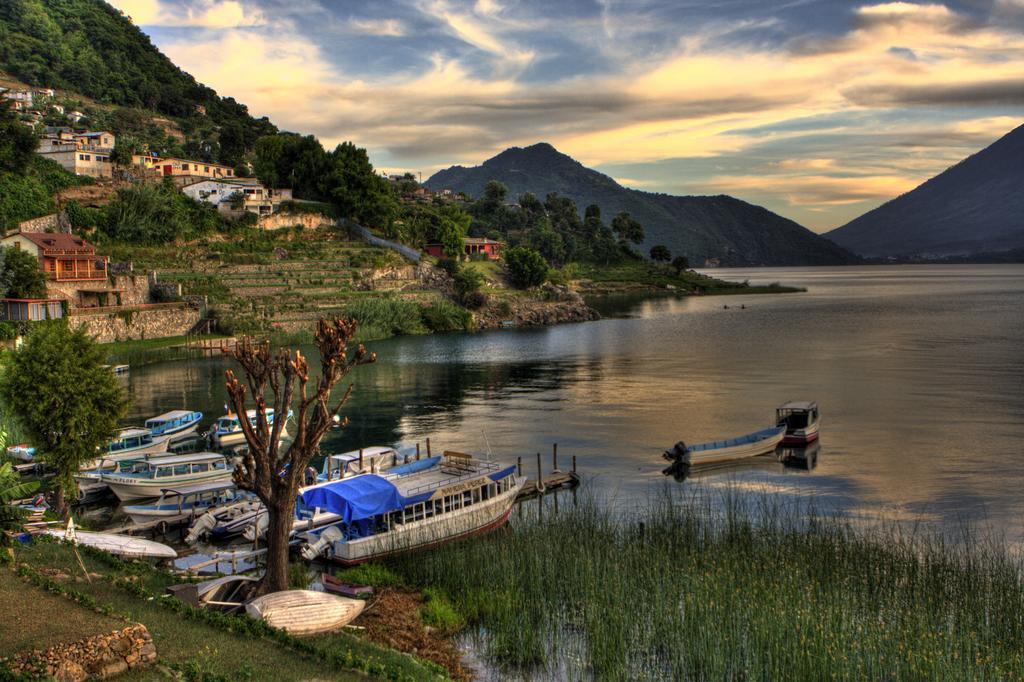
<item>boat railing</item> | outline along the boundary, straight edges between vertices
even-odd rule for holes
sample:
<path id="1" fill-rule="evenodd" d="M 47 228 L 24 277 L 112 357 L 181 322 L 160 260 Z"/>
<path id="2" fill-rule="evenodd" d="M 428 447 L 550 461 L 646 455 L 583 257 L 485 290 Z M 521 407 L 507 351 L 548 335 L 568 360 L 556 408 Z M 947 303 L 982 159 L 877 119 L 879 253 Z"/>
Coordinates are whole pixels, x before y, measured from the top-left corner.
<path id="1" fill-rule="evenodd" d="M 442 488 L 468 479 L 477 477 L 485 473 L 499 471 L 502 467 L 498 463 L 466 458 L 446 458 L 440 465 L 443 471 L 448 467 L 453 465 L 457 467 L 456 471 L 446 478 L 433 480 L 415 487 L 409 488 L 404 491 L 405 496 L 412 496 L 429 490 Z"/>

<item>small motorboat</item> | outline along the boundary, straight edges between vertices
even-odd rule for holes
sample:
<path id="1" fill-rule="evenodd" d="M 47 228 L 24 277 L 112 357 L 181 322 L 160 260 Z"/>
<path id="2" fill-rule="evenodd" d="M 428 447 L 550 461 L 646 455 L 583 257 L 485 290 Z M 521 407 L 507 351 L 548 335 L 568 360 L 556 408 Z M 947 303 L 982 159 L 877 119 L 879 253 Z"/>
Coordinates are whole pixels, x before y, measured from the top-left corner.
<path id="1" fill-rule="evenodd" d="M 229 411 L 226 415 L 218 419 L 206 436 L 211 446 L 218 448 L 225 448 L 246 443 L 239 416 Z M 274 408 L 265 408 L 265 414 L 268 424 L 273 427 L 276 417 Z M 257 421 L 257 412 L 254 408 L 245 413 L 251 425 L 255 428 Z M 287 438 L 287 420 L 291 418 L 293 414 L 292 410 L 288 410 L 285 423 L 282 427 L 280 437 Z"/>
<path id="2" fill-rule="evenodd" d="M 687 445 L 681 441 L 670 450 L 664 453 L 665 458 L 690 466 L 731 461 L 773 452 L 786 433 L 786 426 L 775 426 L 735 438 L 693 445 Z"/>
<path id="3" fill-rule="evenodd" d="M 374 589 L 372 586 L 351 584 L 340 580 L 327 572 L 321 574 L 320 579 L 324 591 L 355 599 L 368 599 L 374 594 Z"/>
<path id="4" fill-rule="evenodd" d="M 358 599 L 352 599 L 330 594 L 308 590 L 290 590 L 263 595 L 247 603 L 245 607 L 247 614 L 254 619 L 261 620 L 273 627 L 282 629 L 293 635 L 312 635 L 339 630 L 357 617 L 365 606 L 365 601 Z"/>
<path id="5" fill-rule="evenodd" d="M 776 408 L 776 425 L 786 427 L 786 432 L 781 444 L 788 445 L 806 445 L 818 439 L 820 422 L 820 411 L 816 402 L 804 401 L 790 401 Z"/>
<path id="6" fill-rule="evenodd" d="M 195 433 L 203 416 L 202 412 L 182 410 L 177 410 L 162 414 L 147 420 L 144 425 L 154 437 L 168 436 L 171 442 L 178 441 Z"/>
<path id="7" fill-rule="evenodd" d="M 233 481 L 218 481 L 218 482 L 172 488 L 161 489 L 159 499 L 150 504 L 140 504 L 124 505 L 121 510 L 133 519 L 134 523 L 143 524 L 155 521 L 185 517 L 194 518 L 210 510 L 255 497 L 250 493 L 236 489 Z"/>

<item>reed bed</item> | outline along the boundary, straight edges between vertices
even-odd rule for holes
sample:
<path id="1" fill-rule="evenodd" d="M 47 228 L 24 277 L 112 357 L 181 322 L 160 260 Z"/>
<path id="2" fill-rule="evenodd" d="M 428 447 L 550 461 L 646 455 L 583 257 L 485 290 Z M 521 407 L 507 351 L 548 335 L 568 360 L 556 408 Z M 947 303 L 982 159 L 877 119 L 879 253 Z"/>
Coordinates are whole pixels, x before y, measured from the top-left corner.
<path id="1" fill-rule="evenodd" d="M 661 499 L 626 517 L 589 501 L 557 514 L 533 505 L 522 507 L 509 529 L 478 540 L 445 546 L 429 553 L 395 561 L 393 567 L 412 583 L 442 589 L 467 621 L 484 659 L 505 670 L 566 679 L 1019 679 L 1024 676 L 1024 592 L 1019 563 L 1000 543 L 968 537 L 957 542 L 894 525 L 866 532 L 840 520 L 793 512 L 767 501 L 754 511 L 732 499 L 698 502 Z"/>

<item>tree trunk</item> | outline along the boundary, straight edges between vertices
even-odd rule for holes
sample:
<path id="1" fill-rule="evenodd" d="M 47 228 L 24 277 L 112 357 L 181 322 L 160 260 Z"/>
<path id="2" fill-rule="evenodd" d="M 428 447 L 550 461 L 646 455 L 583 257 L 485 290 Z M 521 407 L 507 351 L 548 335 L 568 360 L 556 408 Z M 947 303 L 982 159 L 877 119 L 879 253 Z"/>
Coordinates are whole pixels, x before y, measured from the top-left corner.
<path id="1" fill-rule="evenodd" d="M 258 590 L 259 594 L 264 594 L 287 590 L 289 581 L 288 542 L 293 522 L 292 511 L 294 503 L 294 497 L 284 504 L 274 505 L 268 505 L 268 526 L 266 538 L 267 552 L 266 556 L 267 566 L 266 572 Z"/>

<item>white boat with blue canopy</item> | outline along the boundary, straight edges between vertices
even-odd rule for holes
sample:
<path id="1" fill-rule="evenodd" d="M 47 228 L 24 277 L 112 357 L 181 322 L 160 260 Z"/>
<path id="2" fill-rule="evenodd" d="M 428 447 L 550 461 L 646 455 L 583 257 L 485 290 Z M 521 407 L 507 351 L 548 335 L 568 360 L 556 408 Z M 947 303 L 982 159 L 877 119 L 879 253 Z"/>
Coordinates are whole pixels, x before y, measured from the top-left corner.
<path id="1" fill-rule="evenodd" d="M 159 497 L 164 489 L 196 484 L 224 482 L 231 481 L 233 466 L 228 464 L 223 454 L 208 452 L 120 461 L 116 471 L 100 473 L 99 480 L 108 485 L 121 501 Z"/>
<path id="2" fill-rule="evenodd" d="M 144 426 L 154 436 L 169 436 L 171 441 L 177 441 L 195 433 L 203 416 L 202 412 L 182 410 L 174 410 L 146 420 Z"/>
<path id="3" fill-rule="evenodd" d="M 207 436 L 212 447 L 223 448 L 245 443 L 245 437 L 238 415 L 229 411 L 225 416 L 220 417 L 214 424 Z M 266 407 L 265 412 L 268 424 L 272 427 L 275 422 L 275 409 Z M 255 427 L 257 423 L 257 412 L 254 408 L 245 413 L 251 425 Z M 280 437 L 287 437 L 286 424 L 282 426 Z M 293 413 L 290 409 L 287 414 L 287 419 L 291 419 Z"/>
<path id="4" fill-rule="evenodd" d="M 492 529 L 506 522 L 525 479 L 517 475 L 515 466 L 482 460 L 462 453 L 445 452 L 443 456 L 413 462 L 380 474 L 363 474 L 302 489 L 297 499 L 296 518 L 302 519 L 326 512 L 337 515 L 339 522 L 302 534 L 306 544 L 301 550 L 308 561 L 323 556 L 347 566 L 397 553 L 425 548 Z"/>
<path id="5" fill-rule="evenodd" d="M 786 425 L 764 429 L 735 438 L 692 445 L 687 445 L 681 441 L 665 453 L 666 457 L 690 466 L 725 462 L 757 456 L 774 451 L 785 435 Z"/>
<path id="6" fill-rule="evenodd" d="M 140 524 L 180 517 L 195 517 L 210 510 L 256 497 L 252 492 L 238 490 L 232 481 L 220 481 L 212 483 L 208 483 L 161 489 L 159 499 L 149 504 L 136 504 L 123 506 L 122 511 L 132 518 L 133 522 Z"/>

